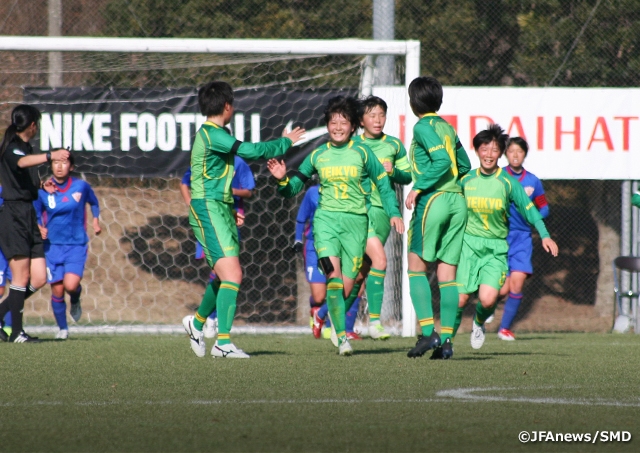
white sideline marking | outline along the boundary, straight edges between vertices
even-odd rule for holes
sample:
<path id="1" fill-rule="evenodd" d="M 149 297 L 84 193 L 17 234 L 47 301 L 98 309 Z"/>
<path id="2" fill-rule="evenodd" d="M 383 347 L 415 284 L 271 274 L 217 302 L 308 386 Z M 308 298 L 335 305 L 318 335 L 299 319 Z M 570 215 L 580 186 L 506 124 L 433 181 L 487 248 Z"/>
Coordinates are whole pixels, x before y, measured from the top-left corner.
<path id="1" fill-rule="evenodd" d="M 513 397 L 488 395 L 476 395 L 477 392 L 501 392 L 523 390 L 525 389 L 513 387 L 508 388 L 494 387 L 488 388 L 462 388 L 450 390 L 444 390 L 436 392 L 436 397 L 447 397 L 467 402 L 513 402 L 539 404 L 579 405 L 588 406 L 606 406 L 629 407 L 640 407 L 640 401 L 636 402 L 627 402 L 594 398 L 596 399 L 581 398 L 577 399 L 557 398 L 551 398 Z"/>

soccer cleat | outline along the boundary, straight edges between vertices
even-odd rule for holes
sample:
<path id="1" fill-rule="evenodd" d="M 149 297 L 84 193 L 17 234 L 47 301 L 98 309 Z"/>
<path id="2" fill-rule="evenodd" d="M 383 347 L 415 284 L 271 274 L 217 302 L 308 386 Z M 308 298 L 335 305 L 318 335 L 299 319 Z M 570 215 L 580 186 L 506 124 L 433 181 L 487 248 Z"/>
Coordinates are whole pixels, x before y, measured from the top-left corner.
<path id="1" fill-rule="evenodd" d="M 55 339 L 60 340 L 66 340 L 68 339 L 69 333 L 67 329 L 60 329 L 58 333 L 56 334 Z"/>
<path id="2" fill-rule="evenodd" d="M 498 335 L 497 335 L 499 339 L 507 341 L 515 341 L 515 336 L 513 332 L 508 329 L 503 328 L 499 330 Z"/>
<path id="3" fill-rule="evenodd" d="M 79 299 L 77 303 L 71 303 L 70 308 L 70 315 L 75 322 L 79 321 L 82 315 L 82 308 Z"/>
<path id="4" fill-rule="evenodd" d="M 474 349 L 479 349 L 482 347 L 485 340 L 485 329 L 484 325 L 481 326 L 476 324 L 474 320 L 472 330 L 470 338 L 471 347 Z"/>
<path id="5" fill-rule="evenodd" d="M 9 340 L 9 334 L 4 330 L 4 326 L 0 326 L 0 341 L 4 342 L 8 342 Z"/>
<path id="6" fill-rule="evenodd" d="M 206 353 L 206 349 L 203 332 L 196 329 L 193 323 L 194 316 L 185 316 L 182 322 L 185 329 L 190 339 L 191 348 L 197 357 L 204 357 Z"/>
<path id="7" fill-rule="evenodd" d="M 312 331 L 314 338 L 318 339 L 321 337 L 324 324 L 324 320 L 319 317 L 318 314 L 319 308 L 315 309 L 315 306 L 313 310 L 312 308 Z"/>
<path id="8" fill-rule="evenodd" d="M 429 360 L 437 360 L 448 359 L 452 357 L 453 353 L 453 349 L 451 339 L 447 338 L 440 347 L 435 348 Z"/>
<path id="9" fill-rule="evenodd" d="M 234 358 L 247 359 L 251 357 L 242 350 L 238 348 L 232 343 L 224 345 L 218 345 L 217 340 L 211 351 L 211 356 L 218 358 Z"/>
<path id="10" fill-rule="evenodd" d="M 441 339 L 437 332 L 434 330 L 431 335 L 427 337 L 422 335 L 419 336 L 417 341 L 415 347 L 410 350 L 406 355 L 410 358 L 422 357 L 429 350 L 438 348 L 441 344 Z"/>
<path id="11" fill-rule="evenodd" d="M 27 334 L 23 331 L 16 333 L 15 336 L 13 332 L 8 341 L 15 343 L 38 343 L 41 341 L 36 337 L 32 337 Z"/>
<path id="12" fill-rule="evenodd" d="M 353 354 L 353 350 L 348 340 L 346 340 L 342 342 L 342 343 L 339 347 L 338 353 L 342 356 L 350 356 Z"/>
<path id="13" fill-rule="evenodd" d="M 495 318 L 495 317 L 493 314 L 491 315 L 485 320 L 485 324 L 489 324 L 493 322 Z"/>
<path id="14" fill-rule="evenodd" d="M 347 332 L 346 335 L 347 339 L 350 340 L 362 340 L 362 336 L 361 338 L 356 332 Z"/>
<path id="15" fill-rule="evenodd" d="M 208 317 L 203 326 L 203 331 L 205 339 L 206 338 L 212 338 L 216 337 L 217 331 L 217 318 L 213 319 Z"/>
<path id="16" fill-rule="evenodd" d="M 390 334 L 386 332 L 384 328 L 381 323 L 377 322 L 373 324 L 370 324 L 368 328 L 368 332 L 370 336 L 373 340 L 386 340 L 390 338 Z"/>

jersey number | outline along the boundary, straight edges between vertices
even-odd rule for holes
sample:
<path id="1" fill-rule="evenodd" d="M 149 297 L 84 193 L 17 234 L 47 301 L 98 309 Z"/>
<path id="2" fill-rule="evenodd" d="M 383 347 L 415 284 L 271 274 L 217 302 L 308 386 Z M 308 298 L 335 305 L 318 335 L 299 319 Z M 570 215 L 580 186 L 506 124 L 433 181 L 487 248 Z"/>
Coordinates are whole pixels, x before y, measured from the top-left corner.
<path id="1" fill-rule="evenodd" d="M 363 263 L 363 257 L 354 257 L 353 260 L 353 265 L 352 272 L 358 272 L 361 267 Z"/>
<path id="2" fill-rule="evenodd" d="M 349 197 L 347 193 L 348 192 L 348 188 L 347 184 L 343 183 L 342 183 L 338 185 L 334 185 L 335 197 L 337 199 L 348 199 Z"/>
<path id="3" fill-rule="evenodd" d="M 480 215 L 482 216 L 480 216 L 482 220 L 485 230 L 489 230 L 488 216 L 483 214 Z"/>

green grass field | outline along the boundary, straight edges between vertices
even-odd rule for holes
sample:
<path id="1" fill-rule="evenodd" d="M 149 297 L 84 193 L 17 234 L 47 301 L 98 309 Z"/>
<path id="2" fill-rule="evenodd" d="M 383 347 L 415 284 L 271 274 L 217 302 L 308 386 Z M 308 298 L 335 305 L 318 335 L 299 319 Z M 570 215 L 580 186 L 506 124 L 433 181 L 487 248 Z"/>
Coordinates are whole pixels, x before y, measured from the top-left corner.
<path id="1" fill-rule="evenodd" d="M 338 357 L 329 341 L 299 336 L 234 336 L 235 343 L 253 356 L 249 360 L 199 359 L 190 352 L 187 336 L 77 336 L 65 342 L 48 341 L 41 344 L 0 344 L 0 451 L 222 451 L 226 452 L 345 451 L 435 452 L 516 451 L 640 451 L 640 335 L 559 334 L 520 335 L 515 343 L 501 342 L 491 333 L 481 351 L 470 349 L 468 333 L 456 339 L 452 361 L 405 358 L 414 341 L 396 337 L 382 344 L 367 340 L 354 343 L 354 357 Z M 517 439 L 521 431 L 551 431 L 555 433 L 595 433 L 599 431 L 630 431 L 631 442 L 587 443 L 549 442 L 522 444 Z"/>

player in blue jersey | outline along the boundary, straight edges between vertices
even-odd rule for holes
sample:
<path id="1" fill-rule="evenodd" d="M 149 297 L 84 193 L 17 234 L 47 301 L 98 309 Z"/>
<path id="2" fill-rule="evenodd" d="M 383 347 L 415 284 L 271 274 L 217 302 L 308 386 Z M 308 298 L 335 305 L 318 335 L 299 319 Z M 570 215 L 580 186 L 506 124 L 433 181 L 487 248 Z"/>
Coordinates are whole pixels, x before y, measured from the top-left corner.
<path id="1" fill-rule="evenodd" d="M 501 298 L 507 296 L 498 335 L 500 339 L 508 341 L 515 341 L 515 336 L 511 330 L 512 325 L 523 297 L 522 290 L 525 281 L 533 272 L 532 261 L 533 243 L 532 245 L 531 227 L 517 210 L 513 203 L 510 207 L 509 230 L 507 240 L 509 248 L 508 257 L 509 273 L 500 293 Z M 509 164 L 504 169 L 523 186 L 526 193 L 544 218 L 549 215 L 549 208 L 541 181 L 534 175 L 524 169 L 523 164 L 529 149 L 527 142 L 519 137 L 512 137 L 507 144 L 506 157 Z"/>
<path id="2" fill-rule="evenodd" d="M 255 180 L 252 172 L 248 164 L 240 157 L 235 154 L 234 159 L 235 172 L 232 181 L 232 190 L 234 202 L 234 208 L 238 214 L 239 219 L 244 219 L 244 199 L 252 198 L 255 187 Z M 191 200 L 191 168 L 188 168 L 181 180 L 180 191 L 185 202 L 189 207 Z M 203 326 L 203 331 L 205 338 L 215 338 L 217 331 L 217 312 L 215 309 Z M 198 260 L 206 258 L 201 244 L 196 239 L 196 245 L 195 258 Z M 209 278 L 209 283 L 215 280 L 216 275 L 212 269 Z M 238 238 L 240 241 L 240 231 L 238 228 Z"/>
<path id="3" fill-rule="evenodd" d="M 101 233 L 99 218 L 100 212 L 98 199 L 90 185 L 86 181 L 69 176 L 74 167 L 73 153 L 66 159 L 55 159 L 51 160 L 52 180 L 56 188 L 55 194 L 40 189 L 34 205 L 39 221 L 40 232 L 44 240 L 44 247 L 47 270 L 47 280 L 52 290 L 52 310 L 59 329 L 56 339 L 64 340 L 68 339 L 68 326 L 66 316 L 65 290 L 69 295 L 71 304 L 70 314 L 74 321 L 79 321 L 82 311 L 80 299 L 82 290 L 81 282 L 88 253 L 88 245 L 86 205 L 90 206 L 93 218 L 92 226 L 96 235 Z"/>
<path id="4" fill-rule="evenodd" d="M 315 248 L 313 232 L 313 218 L 318 205 L 319 195 L 319 186 L 313 185 L 306 192 L 297 214 L 294 248 L 295 252 L 303 252 L 305 267 L 305 275 L 311 290 L 310 304 L 311 308 L 312 329 L 314 337 L 318 339 L 322 336 L 324 326 L 330 327 L 330 322 L 328 318 L 328 306 L 326 302 L 326 279 L 318 266 L 318 258 Z M 357 340 L 361 339 L 354 329 L 358 311 L 360 298 L 358 297 L 346 314 L 345 330 L 348 340 Z"/>
<path id="5" fill-rule="evenodd" d="M 11 280 L 11 273 L 10 269 L 9 264 L 1 250 L 0 251 L 0 299 L 4 296 L 6 284 L 8 280 Z M 11 313 L 9 312 L 5 315 L 3 327 L 6 333 L 10 336 L 12 332 L 11 324 Z M 4 200 L 2 197 L 2 188 L 0 185 L 0 206 L 3 206 Z"/>

